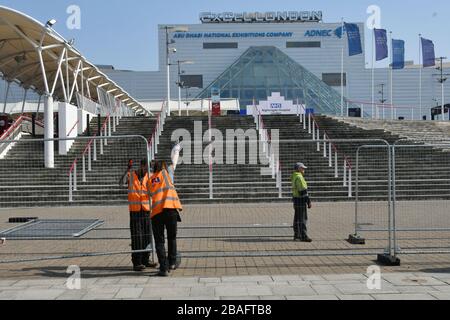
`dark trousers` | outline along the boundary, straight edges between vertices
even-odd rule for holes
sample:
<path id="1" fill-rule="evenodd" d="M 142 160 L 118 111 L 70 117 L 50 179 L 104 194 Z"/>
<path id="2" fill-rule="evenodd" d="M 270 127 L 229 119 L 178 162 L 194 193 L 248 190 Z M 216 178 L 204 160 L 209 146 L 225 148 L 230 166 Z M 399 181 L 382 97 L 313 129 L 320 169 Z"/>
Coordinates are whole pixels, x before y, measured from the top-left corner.
<path id="1" fill-rule="evenodd" d="M 131 241 L 132 251 L 141 250 L 146 250 L 150 243 L 151 243 L 150 214 L 149 212 L 130 212 L 130 221 Z M 132 253 L 132 262 L 134 266 L 145 265 L 149 263 L 149 252 L 142 252 L 140 253 Z"/>
<path id="2" fill-rule="evenodd" d="M 177 258 L 177 244 L 176 240 L 177 232 L 178 214 L 177 210 L 171 209 L 166 209 L 161 213 L 152 218 L 152 224 L 153 232 L 155 240 L 155 247 L 161 271 L 168 271 L 170 265 L 176 264 Z M 168 246 L 168 256 L 166 256 L 165 243 L 165 229 L 167 230 Z"/>
<path id="3" fill-rule="evenodd" d="M 307 202 L 305 199 L 299 198 L 293 198 L 294 209 L 295 211 L 293 226 L 294 230 L 294 237 L 296 238 L 303 239 L 307 237 L 307 222 L 308 218 L 307 211 Z"/>

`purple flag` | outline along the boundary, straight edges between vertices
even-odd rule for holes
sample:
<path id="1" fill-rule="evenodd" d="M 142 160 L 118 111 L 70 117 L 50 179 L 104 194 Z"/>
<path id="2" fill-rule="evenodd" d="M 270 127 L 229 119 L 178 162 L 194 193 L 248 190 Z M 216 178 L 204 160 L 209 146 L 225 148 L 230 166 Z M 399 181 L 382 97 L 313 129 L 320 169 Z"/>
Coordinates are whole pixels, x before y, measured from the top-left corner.
<path id="1" fill-rule="evenodd" d="M 423 67 L 428 67 L 435 66 L 435 52 L 434 45 L 432 41 L 424 38 L 421 38 L 422 49 L 423 63 Z"/>
<path id="2" fill-rule="evenodd" d="M 385 29 L 374 29 L 375 40 L 376 52 L 376 61 L 380 61 L 388 57 L 387 33 Z"/>

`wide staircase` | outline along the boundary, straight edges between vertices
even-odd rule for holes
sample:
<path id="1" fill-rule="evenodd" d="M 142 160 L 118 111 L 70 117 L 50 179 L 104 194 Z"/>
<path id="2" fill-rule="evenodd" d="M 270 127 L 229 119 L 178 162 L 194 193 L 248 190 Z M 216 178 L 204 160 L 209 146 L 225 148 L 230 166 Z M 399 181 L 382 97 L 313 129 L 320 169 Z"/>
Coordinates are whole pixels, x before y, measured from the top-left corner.
<path id="1" fill-rule="evenodd" d="M 356 118 L 334 118 L 334 119 L 356 127 L 368 130 L 379 129 L 399 136 L 404 139 L 408 139 L 412 141 L 431 144 L 442 143 L 450 144 L 450 122 L 432 121 L 411 121 L 389 120 L 376 120 Z"/>
<path id="2" fill-rule="evenodd" d="M 321 138 L 326 131 L 329 139 L 353 139 L 344 141 L 334 141 L 338 162 L 338 177 L 335 176 L 335 159 L 324 158 L 323 143 L 317 148 L 317 142 L 311 142 L 312 137 L 300 122 L 298 116 L 264 116 L 265 129 L 279 129 L 279 146 L 282 180 L 281 199 L 277 185 L 264 155 L 260 155 L 262 144 L 255 141 L 258 137 L 253 116 L 229 116 L 213 117 L 211 126 L 214 130 L 211 141 L 216 141 L 213 155 L 214 163 L 210 166 L 208 157 L 209 137 L 206 133 L 209 127 L 207 116 L 174 117 L 167 118 L 158 147 L 157 159 L 170 161 L 170 153 L 175 141 L 181 141 L 183 148 L 180 162 L 175 175 L 175 183 L 181 199 L 184 204 L 288 202 L 291 196 L 290 178 L 295 162 L 304 162 L 309 168 L 306 174 L 313 201 L 354 201 L 357 169 L 358 169 L 358 194 L 361 201 L 373 201 L 386 200 L 388 196 L 388 151 L 382 140 L 392 144 L 402 137 L 386 131 L 381 127 L 361 128 L 328 116 L 315 115 L 315 120 L 319 127 Z M 88 140 L 76 140 L 67 156 L 59 156 L 55 142 L 55 169 L 44 169 L 43 142 L 32 142 L 29 135 L 24 135 L 0 162 L 0 204 L 2 208 L 13 207 L 107 205 L 127 205 L 126 186 L 119 184 L 120 178 L 126 170 L 128 159 L 134 159 L 136 170 L 140 160 L 146 157 L 146 138 L 151 138 L 157 119 L 140 117 L 123 117 L 112 136 L 138 135 L 144 137 L 108 139 L 103 155 L 98 154 L 97 161 L 92 161 L 92 170 L 86 173 L 86 182 L 82 181 L 82 162 L 80 157 L 86 147 Z M 450 153 L 442 149 L 430 147 L 419 141 L 409 141 L 408 145 L 413 145 L 418 149 L 406 148 L 397 150 L 396 171 L 397 200 L 435 199 L 450 199 Z M 69 170 L 77 157 L 77 188 L 69 203 Z M 348 186 L 344 186 L 344 159 L 348 159 L 348 167 L 352 167 L 351 195 Z M 247 133 L 247 139 L 240 146 L 226 137 L 238 133 Z M 93 119 L 90 125 L 91 134 L 97 133 L 97 119 Z M 355 156 L 360 147 L 358 168 Z M 217 148 L 220 137 L 223 154 Z M 376 145 L 368 148 L 362 146 Z"/>
<path id="3" fill-rule="evenodd" d="M 11 149 L 4 159 L 0 160 L 0 207 L 19 207 L 60 206 L 107 205 L 126 204 L 126 188 L 118 184 L 121 176 L 127 168 L 128 159 L 134 159 L 138 166 L 140 159 L 146 158 L 146 140 L 138 137 L 130 139 L 119 139 L 109 138 L 103 149 L 103 155 L 100 155 L 100 142 L 97 140 L 97 161 L 91 161 L 92 171 L 87 170 L 88 162 L 85 157 L 86 182 L 82 181 L 82 155 L 89 141 L 88 137 L 76 139 L 67 155 L 58 155 L 58 142 L 54 144 L 55 158 L 55 169 L 44 169 L 44 143 L 34 141 L 30 135 L 24 135 Z M 149 138 L 153 132 L 156 122 L 154 118 L 134 117 L 123 117 L 112 136 L 141 135 L 145 138 Z M 69 203 L 69 171 L 77 157 L 77 190 L 73 192 L 73 198 Z M 97 133 L 98 119 L 94 118 L 90 124 L 90 132 L 92 136 Z M 101 125 L 106 119 L 101 118 Z M 36 136 L 36 140 L 44 137 Z"/>
<path id="4" fill-rule="evenodd" d="M 178 165 L 175 176 L 175 183 L 180 197 L 183 203 L 233 203 L 271 201 L 279 201 L 275 179 L 270 175 L 263 175 L 261 170 L 269 167 L 261 164 L 258 157 L 258 149 L 255 149 L 257 138 L 254 118 L 249 116 L 235 116 L 212 117 L 211 126 L 213 130 L 212 141 L 216 141 L 217 147 L 222 136 L 220 144 L 223 148 L 223 152 L 217 149 L 213 152 L 214 162 L 210 168 L 209 161 L 209 137 L 206 133 L 209 128 L 208 116 L 173 117 L 167 120 L 158 150 L 157 159 L 162 160 L 170 160 L 170 154 L 172 147 L 177 140 L 181 142 L 183 149 L 181 156 L 184 162 Z M 241 144 L 239 149 L 236 142 L 227 144 L 227 129 L 229 134 L 239 130 L 243 133 L 250 129 L 248 138 Z M 191 141 L 178 138 L 179 134 L 172 134 L 182 128 Z M 215 133 L 221 135 L 215 138 Z M 250 161 L 255 158 L 259 161 Z M 210 176 L 212 185 L 210 189 Z M 240 156 L 241 162 L 237 162 Z M 230 149 L 231 144 L 234 150 Z"/>
<path id="5" fill-rule="evenodd" d="M 450 152 L 444 148 L 437 148 L 427 145 L 423 139 L 410 139 L 399 144 L 407 147 L 397 147 L 395 160 L 397 200 L 440 199 L 450 199 Z M 327 131 L 331 139 L 359 139 L 352 142 L 336 142 L 337 148 L 351 159 L 354 175 L 356 168 L 356 155 L 358 148 L 364 145 L 384 145 L 375 139 L 382 139 L 391 144 L 403 138 L 398 130 L 387 131 L 384 126 L 378 126 L 376 121 L 367 127 L 355 126 L 346 122 L 354 121 L 348 119 L 344 121 L 330 116 L 316 116 L 316 120 L 320 128 Z M 369 147 L 360 149 L 359 170 L 359 195 L 361 200 L 377 200 L 381 198 L 386 199 L 388 187 L 388 157 L 386 148 Z M 431 134 L 426 140 L 432 142 Z M 406 123 L 400 126 L 408 127 Z M 366 142 L 362 141 L 367 138 Z"/>

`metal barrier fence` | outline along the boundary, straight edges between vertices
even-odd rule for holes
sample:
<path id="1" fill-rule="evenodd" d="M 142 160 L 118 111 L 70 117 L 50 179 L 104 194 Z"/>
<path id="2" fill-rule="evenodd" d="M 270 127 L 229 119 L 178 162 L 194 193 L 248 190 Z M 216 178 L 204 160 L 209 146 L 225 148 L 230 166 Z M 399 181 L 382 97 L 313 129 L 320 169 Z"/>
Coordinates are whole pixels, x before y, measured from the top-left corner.
<path id="1" fill-rule="evenodd" d="M 0 238 L 6 238 L 8 244 L 0 247 L 0 263 L 33 261 L 80 257 L 109 256 L 134 253 L 135 259 L 140 259 L 139 255 L 150 255 L 150 262 L 155 262 L 153 239 L 149 214 L 130 214 L 128 208 L 128 169 L 138 171 L 143 160 L 149 168 L 149 147 L 146 138 L 139 136 L 109 136 L 81 137 L 70 139 L 33 139 L 25 133 L 20 140 L 8 141 L 1 141 L 0 144 L 15 144 L 0 162 Z M 53 141 L 55 148 L 55 169 L 44 168 L 44 143 Z M 58 155 L 58 145 L 63 142 L 73 143 L 69 153 L 65 155 Z M 129 169 L 129 160 L 134 160 L 132 165 Z"/>
<path id="2" fill-rule="evenodd" d="M 450 253 L 450 212 L 449 208 L 450 202 L 450 144 L 416 144 L 401 139 L 392 146 L 393 160 L 393 187 L 394 217 L 393 224 L 395 254 Z"/>
<path id="3" fill-rule="evenodd" d="M 403 144 L 389 145 L 385 140 L 355 139 L 275 140 L 273 135 L 269 146 L 267 132 L 255 131 L 256 139 L 213 139 L 214 145 L 204 145 L 204 141 L 191 141 L 193 154 L 183 151 L 175 175 L 175 182 L 182 202 L 186 204 L 179 235 L 180 247 L 184 257 L 220 257 L 365 255 L 384 254 L 395 258 L 396 254 L 449 252 L 450 220 L 445 209 L 449 196 L 444 191 L 450 190 L 448 171 L 450 166 L 449 153 L 438 146 Z M 0 236 L 8 239 L 8 246 L 0 246 L 0 263 L 123 254 L 141 251 L 130 248 L 130 218 L 127 212 L 127 191 L 125 186 L 119 187 L 119 180 L 127 170 L 128 160 L 133 158 L 136 171 L 141 159 L 146 159 L 147 165 L 152 157 L 148 141 L 142 136 L 105 136 L 101 137 L 52 140 L 56 142 L 74 140 L 71 150 L 67 156 L 55 156 L 56 169 L 44 169 L 43 150 L 44 140 L 23 139 L 1 143 L 16 143 L 4 159 L 0 161 L 0 206 Z M 315 241 L 309 246 L 293 242 L 293 206 L 291 200 L 291 176 L 296 162 L 303 162 L 308 168 L 306 174 L 313 206 L 309 214 L 309 236 Z M 170 159 L 168 144 L 160 143 L 158 159 Z M 9 218 L 39 217 L 25 224 L 6 223 Z M 419 183 L 437 192 L 423 195 L 415 189 Z M 364 237 L 365 246 L 347 241 L 349 235 Z M 440 178 L 429 177 L 433 170 L 438 170 Z M 98 148 L 85 152 L 94 140 Z M 138 234 L 151 235 L 151 230 L 147 229 Z M 37 209 L 40 207 L 56 207 L 60 209 Z M 424 163 L 430 168 L 417 170 Z M 153 253 L 152 246 L 143 251 Z M 84 166 L 80 156 L 85 156 Z"/>

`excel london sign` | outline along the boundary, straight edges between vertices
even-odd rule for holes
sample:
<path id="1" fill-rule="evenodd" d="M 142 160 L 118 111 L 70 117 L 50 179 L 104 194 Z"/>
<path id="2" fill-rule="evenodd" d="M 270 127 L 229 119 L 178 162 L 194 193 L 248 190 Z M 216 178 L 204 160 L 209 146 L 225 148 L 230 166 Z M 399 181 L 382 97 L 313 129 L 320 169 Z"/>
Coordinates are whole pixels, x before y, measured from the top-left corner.
<path id="1" fill-rule="evenodd" d="M 236 13 L 230 12 L 218 13 L 206 12 L 200 13 L 200 21 L 203 23 L 260 23 L 283 22 L 318 22 L 322 21 L 322 11 L 285 11 L 281 12 L 248 12 Z"/>

